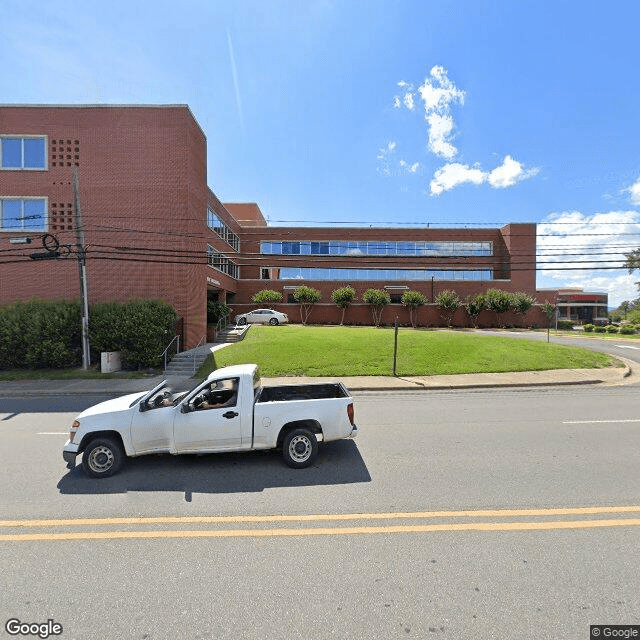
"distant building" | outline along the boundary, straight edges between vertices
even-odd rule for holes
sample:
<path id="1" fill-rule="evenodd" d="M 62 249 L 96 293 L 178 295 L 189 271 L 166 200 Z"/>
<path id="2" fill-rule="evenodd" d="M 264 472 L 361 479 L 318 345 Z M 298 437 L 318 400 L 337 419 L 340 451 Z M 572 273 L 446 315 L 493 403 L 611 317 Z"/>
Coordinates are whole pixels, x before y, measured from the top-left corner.
<path id="1" fill-rule="evenodd" d="M 206 137 L 186 105 L 79 106 L 69 105 L 0 105 L 0 304 L 35 297 L 47 299 L 79 298 L 78 266 L 73 257 L 76 246 L 76 223 L 72 185 L 72 167 L 78 167 L 90 302 L 123 301 L 132 298 L 161 298 L 172 304 L 180 316 L 183 344 L 194 347 L 206 334 L 206 299 L 217 299 L 232 306 L 234 315 L 253 308 L 252 296 L 265 287 L 284 293 L 282 308 L 294 320 L 299 317 L 292 294 L 302 283 L 319 289 L 323 297 L 311 315 L 312 322 L 339 323 L 341 312 L 331 301 L 331 291 L 346 285 L 355 287 L 359 301 L 367 288 L 387 289 L 392 302 L 382 321 L 408 323 L 408 310 L 400 305 L 402 293 L 409 289 L 423 292 L 429 304 L 419 311 L 419 324 L 433 325 L 442 323 L 434 302 L 440 292 L 453 289 L 462 300 L 493 287 L 535 295 L 536 225 L 517 223 L 494 229 L 287 227 L 269 227 L 256 203 L 222 203 L 207 185 Z M 70 245 L 72 255 L 65 259 L 34 261 L 28 255 L 39 250 L 43 234 L 53 234 L 62 245 Z M 360 301 L 347 311 L 347 323 L 370 324 L 370 309 Z M 527 317 L 530 324 L 546 324 L 544 313 L 534 308 Z M 495 316 L 485 311 L 479 322 L 495 325 Z M 461 324 L 469 321 L 461 309 L 454 321 Z M 518 322 L 507 314 L 503 322 Z"/>
<path id="2" fill-rule="evenodd" d="M 567 289 L 547 290 L 540 290 L 539 293 L 550 293 L 556 295 L 556 304 L 558 311 L 558 320 L 569 320 L 579 324 L 606 324 L 608 321 L 608 294 L 601 292 L 586 292 L 580 288 L 565 288 Z"/>

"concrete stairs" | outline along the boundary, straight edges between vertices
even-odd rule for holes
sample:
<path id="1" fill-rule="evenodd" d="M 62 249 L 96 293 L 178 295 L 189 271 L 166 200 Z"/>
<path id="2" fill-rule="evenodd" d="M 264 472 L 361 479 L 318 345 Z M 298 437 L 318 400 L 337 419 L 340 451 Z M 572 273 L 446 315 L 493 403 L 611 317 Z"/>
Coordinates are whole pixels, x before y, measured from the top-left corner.
<path id="1" fill-rule="evenodd" d="M 235 325 L 228 325 L 226 329 L 221 331 L 216 332 L 215 340 L 216 344 L 223 343 L 234 343 L 243 339 L 250 326 L 250 325 L 239 326 Z"/>
<path id="2" fill-rule="evenodd" d="M 184 351 L 173 356 L 166 369 L 164 375 L 174 377 L 193 377 L 195 370 L 196 372 L 208 355 L 211 353 L 210 348 L 215 345 L 212 343 L 205 343 L 197 348 Z"/>

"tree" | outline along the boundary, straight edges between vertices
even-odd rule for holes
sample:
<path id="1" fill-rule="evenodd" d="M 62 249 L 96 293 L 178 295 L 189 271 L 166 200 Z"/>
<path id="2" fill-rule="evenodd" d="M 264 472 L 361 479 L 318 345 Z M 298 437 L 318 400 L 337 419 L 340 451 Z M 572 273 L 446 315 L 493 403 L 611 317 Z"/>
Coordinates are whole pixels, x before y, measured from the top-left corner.
<path id="1" fill-rule="evenodd" d="M 630 254 L 625 254 L 626 259 L 625 266 L 628 270 L 631 275 L 636 269 L 640 270 L 640 248 L 638 248 L 628 253 Z M 640 282 L 636 282 L 639 292 L 640 290 Z"/>
<path id="2" fill-rule="evenodd" d="M 421 293 L 416 291 L 405 291 L 402 296 L 401 301 L 402 305 L 409 307 L 411 325 L 415 328 L 417 323 L 416 318 L 418 308 L 426 304 L 428 299 Z"/>
<path id="3" fill-rule="evenodd" d="M 536 302 L 535 298 L 523 292 L 516 292 L 511 295 L 511 307 L 516 314 L 522 315 L 522 323 L 524 326 L 524 317 L 526 314 Z"/>
<path id="4" fill-rule="evenodd" d="M 340 325 L 343 325 L 346 310 L 355 299 L 356 292 L 352 287 L 348 286 L 334 290 L 331 295 L 333 302 L 342 309 L 342 313 Z"/>
<path id="5" fill-rule="evenodd" d="M 320 291 L 307 286 L 299 286 L 294 293 L 294 298 L 299 305 L 300 303 L 301 318 L 302 324 L 306 325 L 313 306 L 316 302 L 320 301 L 322 297 Z"/>
<path id="6" fill-rule="evenodd" d="M 548 321 L 547 334 L 547 340 L 549 343 L 549 336 L 551 321 L 555 316 L 557 308 L 555 304 L 547 301 L 541 305 L 544 312 L 546 316 Z"/>
<path id="7" fill-rule="evenodd" d="M 496 315 L 497 324 L 502 327 L 503 326 L 502 319 L 502 315 L 510 310 L 512 305 L 511 300 L 511 294 L 499 289 L 492 288 L 487 290 L 485 294 L 487 309 L 493 311 Z"/>
<path id="8" fill-rule="evenodd" d="M 282 302 L 283 298 L 282 292 L 277 291 L 273 290 L 265 289 L 255 293 L 252 297 L 252 301 L 257 304 L 268 306 L 270 309 L 274 303 Z"/>
<path id="9" fill-rule="evenodd" d="M 451 321 L 454 314 L 460 305 L 460 301 L 456 293 L 449 290 L 445 290 L 438 294 L 435 300 L 436 304 L 441 310 L 441 315 L 446 321 L 449 328 L 451 327 Z"/>
<path id="10" fill-rule="evenodd" d="M 389 293 L 385 290 L 377 289 L 369 289 L 363 293 L 363 301 L 371 306 L 375 326 L 378 327 L 381 323 L 384 307 L 389 304 L 391 301 Z"/>
<path id="11" fill-rule="evenodd" d="M 486 307 L 486 302 L 483 294 L 478 294 L 474 296 L 467 296 L 464 306 L 471 320 L 472 324 L 476 329 L 476 319 Z"/>

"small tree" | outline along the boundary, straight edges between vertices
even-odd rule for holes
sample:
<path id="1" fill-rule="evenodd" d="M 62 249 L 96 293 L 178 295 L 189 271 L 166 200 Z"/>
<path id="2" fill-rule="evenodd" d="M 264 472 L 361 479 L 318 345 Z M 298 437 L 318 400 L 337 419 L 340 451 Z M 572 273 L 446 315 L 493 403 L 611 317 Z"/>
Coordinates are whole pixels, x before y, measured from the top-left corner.
<path id="1" fill-rule="evenodd" d="M 501 327 L 503 326 L 502 319 L 503 314 L 509 311 L 512 305 L 511 300 L 511 294 L 502 290 L 493 288 L 486 291 L 485 297 L 487 308 L 495 313 L 498 325 Z"/>
<path id="2" fill-rule="evenodd" d="M 351 286 L 346 286 L 333 291 L 331 295 L 332 300 L 336 305 L 342 309 L 342 313 L 340 325 L 343 325 L 346 310 L 351 304 L 354 301 L 356 294 L 355 290 Z"/>
<path id="3" fill-rule="evenodd" d="M 271 308 L 273 304 L 277 303 L 282 302 L 283 298 L 282 292 L 277 291 L 273 290 L 265 289 L 255 293 L 252 297 L 252 301 L 256 304 L 267 306 Z"/>
<path id="4" fill-rule="evenodd" d="M 464 306 L 471 320 L 473 327 L 477 329 L 476 319 L 486 307 L 486 302 L 483 294 L 478 294 L 474 296 L 467 296 Z"/>
<path id="5" fill-rule="evenodd" d="M 549 337 L 551 322 L 554 317 L 556 313 L 556 305 L 552 303 L 547 301 L 541 305 L 544 312 L 546 316 L 548 321 L 547 334 L 547 340 L 549 343 Z"/>
<path id="6" fill-rule="evenodd" d="M 517 292 L 511 295 L 511 307 L 516 314 L 522 315 L 522 323 L 524 326 L 524 316 L 536 302 L 535 298 L 523 292 Z"/>
<path id="7" fill-rule="evenodd" d="M 446 321 L 449 328 L 451 327 L 451 321 L 454 314 L 460 305 L 460 301 L 456 293 L 449 290 L 445 290 L 438 294 L 435 301 L 437 306 L 440 308 L 440 314 Z"/>
<path id="8" fill-rule="evenodd" d="M 363 301 L 371 306 L 373 316 L 374 324 L 377 328 L 380 325 L 385 305 L 389 305 L 391 301 L 389 293 L 385 290 L 379 289 L 369 289 L 363 293 Z"/>
<path id="9" fill-rule="evenodd" d="M 402 305 L 409 307 L 411 325 L 415 328 L 417 323 L 416 319 L 418 307 L 426 305 L 427 299 L 422 293 L 415 291 L 407 291 L 403 293 L 401 300 Z"/>
<path id="10" fill-rule="evenodd" d="M 306 325 L 309 316 L 315 303 L 321 300 L 321 292 L 315 289 L 307 286 L 299 286 L 294 293 L 294 298 L 299 305 L 300 303 L 301 318 L 302 324 Z"/>

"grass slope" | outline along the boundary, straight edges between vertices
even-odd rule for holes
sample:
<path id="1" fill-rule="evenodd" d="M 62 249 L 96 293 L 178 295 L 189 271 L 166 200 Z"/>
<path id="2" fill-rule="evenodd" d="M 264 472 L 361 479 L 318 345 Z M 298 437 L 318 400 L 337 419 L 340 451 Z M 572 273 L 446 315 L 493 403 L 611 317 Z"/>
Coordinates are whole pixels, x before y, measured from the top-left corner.
<path id="1" fill-rule="evenodd" d="M 343 376 L 392 375 L 394 342 L 393 328 L 293 326 L 252 326 L 243 341 L 220 350 L 214 356 L 209 356 L 197 375 L 204 376 L 216 368 L 233 364 L 258 363 L 264 376 Z M 613 360 L 609 356 L 579 348 L 513 338 L 481 335 L 450 331 L 427 331 L 402 328 L 398 333 L 397 375 L 429 375 L 492 372 L 524 371 L 577 368 L 598 368 L 612 365 Z"/>

